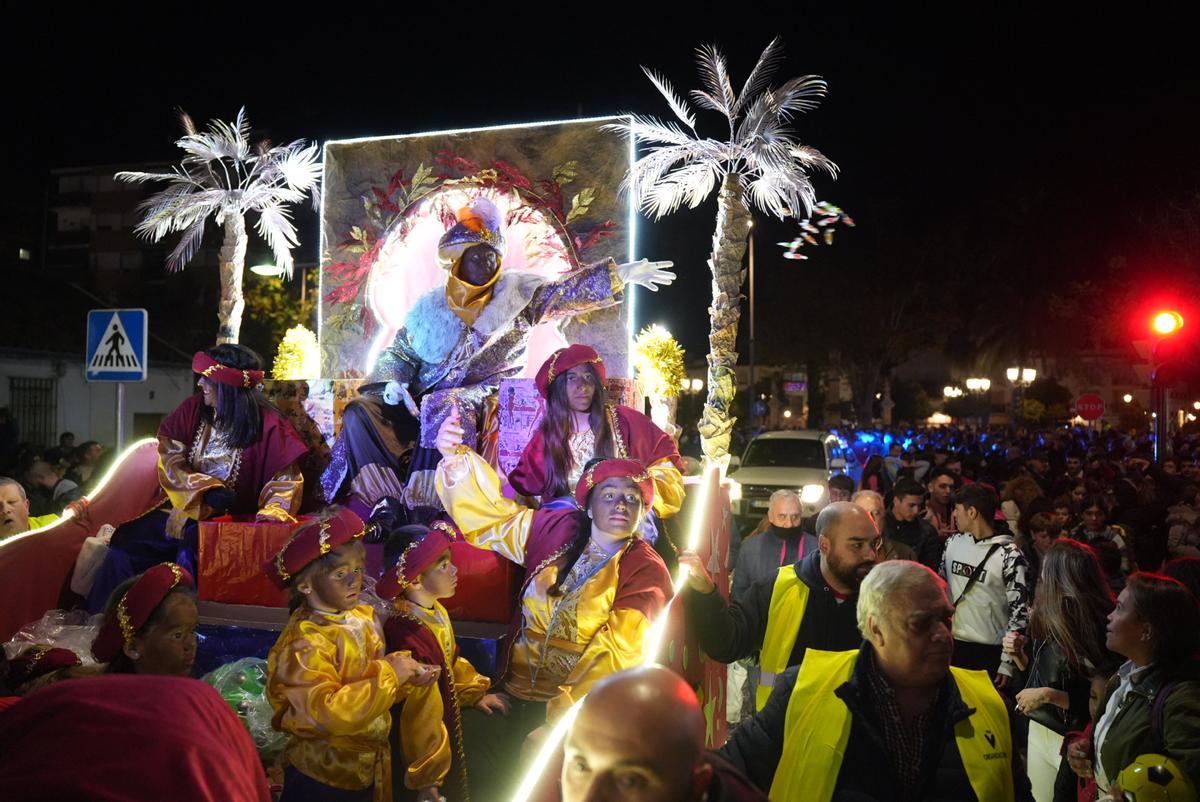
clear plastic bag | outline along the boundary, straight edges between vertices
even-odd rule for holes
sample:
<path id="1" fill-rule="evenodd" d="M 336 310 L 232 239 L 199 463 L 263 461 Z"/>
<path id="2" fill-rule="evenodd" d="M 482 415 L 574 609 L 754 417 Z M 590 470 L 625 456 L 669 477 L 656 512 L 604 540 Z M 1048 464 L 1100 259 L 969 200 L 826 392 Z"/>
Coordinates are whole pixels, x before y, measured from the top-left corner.
<path id="1" fill-rule="evenodd" d="M 41 619 L 23 626 L 4 647 L 7 657 L 11 660 L 34 645 L 40 644 L 69 649 L 79 656 L 83 665 L 91 665 L 97 663 L 90 649 L 103 621 L 103 615 L 90 616 L 83 610 L 64 611 L 56 609 L 46 612 Z"/>
<path id="2" fill-rule="evenodd" d="M 266 697 L 267 665 L 266 660 L 250 657 L 226 664 L 208 673 L 201 679 L 213 687 L 237 714 L 254 741 L 263 764 L 270 765 L 280 756 L 288 739 L 287 734 L 275 731 L 271 724 L 273 711 Z"/>

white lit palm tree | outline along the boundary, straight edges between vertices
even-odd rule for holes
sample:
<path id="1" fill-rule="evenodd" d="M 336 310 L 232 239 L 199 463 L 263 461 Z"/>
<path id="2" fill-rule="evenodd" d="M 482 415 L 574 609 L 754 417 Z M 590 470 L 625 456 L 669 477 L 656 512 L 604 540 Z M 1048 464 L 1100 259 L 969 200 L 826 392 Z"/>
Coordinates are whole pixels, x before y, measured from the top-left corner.
<path id="1" fill-rule="evenodd" d="M 641 210 L 658 220 L 686 204 L 697 208 L 719 185 L 717 221 L 710 264 L 713 280 L 710 337 L 708 394 L 700 424 L 703 451 L 708 460 L 727 463 L 733 423 L 732 407 L 735 394 L 736 337 L 740 314 L 742 267 L 751 220 L 749 205 L 780 218 L 808 216 L 816 197 L 808 172 L 820 168 L 836 178 L 837 166 L 817 150 L 800 144 L 791 124 L 794 114 L 815 108 L 826 92 L 826 81 L 810 74 L 772 87 L 770 78 L 782 58 L 782 39 L 776 38 L 766 47 L 739 94 L 734 93 L 723 54 L 714 46 L 702 46 L 697 51 L 702 87 L 689 93 L 692 101 L 701 108 L 721 113 L 728 123 L 729 139 L 700 138 L 693 110 L 662 75 L 643 66 L 643 70 L 660 91 L 687 132 L 676 123 L 633 114 L 628 128 L 637 140 L 652 145 L 634 165 L 622 186 L 633 191 Z"/>
<path id="2" fill-rule="evenodd" d="M 136 183 L 164 180 L 169 185 L 138 206 L 143 215 L 135 233 L 156 243 L 174 231 L 183 235 L 167 260 L 168 271 L 182 270 L 199 249 L 210 214 L 224 229 L 224 240 L 219 254 L 221 292 L 217 343 L 238 343 L 244 301 L 242 281 L 248 239 L 244 217 L 251 212 L 258 213 L 257 230 L 273 251 L 277 265 L 290 276 L 293 267 L 292 248 L 299 244 L 287 205 L 302 201 L 307 193 L 317 207 L 321 169 L 318 146 L 301 140 L 275 147 L 265 139 L 252 148 L 249 142 L 250 127 L 243 107 L 232 124 L 219 120 L 210 121 L 208 130 L 200 133 L 187 113 L 179 112 L 185 135 L 175 143 L 188 155 L 169 173 L 117 172 L 116 179 Z"/>

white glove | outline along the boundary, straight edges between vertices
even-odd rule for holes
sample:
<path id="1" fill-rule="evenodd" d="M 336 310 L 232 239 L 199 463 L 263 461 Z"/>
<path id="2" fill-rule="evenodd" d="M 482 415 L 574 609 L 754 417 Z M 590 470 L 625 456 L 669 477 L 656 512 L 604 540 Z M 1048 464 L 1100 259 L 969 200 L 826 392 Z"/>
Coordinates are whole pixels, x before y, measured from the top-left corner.
<path id="1" fill-rule="evenodd" d="M 395 381 L 389 381 L 385 386 L 383 393 L 383 400 L 386 405 L 394 406 L 403 402 L 414 417 L 419 416 L 419 410 L 407 388 L 407 384 Z"/>
<path id="2" fill-rule="evenodd" d="M 618 265 L 617 272 L 622 281 L 627 284 L 633 284 L 644 287 L 652 291 L 657 291 L 657 285 L 670 285 L 675 279 L 674 273 L 669 269 L 674 266 L 672 261 L 661 261 L 653 262 L 642 259 L 635 262 Z"/>

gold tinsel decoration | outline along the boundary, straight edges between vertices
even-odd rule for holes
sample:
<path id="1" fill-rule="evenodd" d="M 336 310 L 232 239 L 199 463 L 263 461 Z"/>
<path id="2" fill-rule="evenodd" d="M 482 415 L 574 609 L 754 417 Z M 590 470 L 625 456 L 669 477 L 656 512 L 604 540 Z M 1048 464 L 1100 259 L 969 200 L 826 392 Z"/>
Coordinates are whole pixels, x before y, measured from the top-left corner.
<path id="1" fill-rule="evenodd" d="M 303 380 L 319 378 L 320 369 L 319 360 L 320 353 L 316 335 L 301 324 L 287 330 L 283 339 L 280 343 L 273 362 L 272 379 L 277 380 Z"/>
<path id="2" fill-rule="evenodd" d="M 670 333 L 661 326 L 656 324 L 645 327 L 634 341 L 633 362 L 637 372 L 637 378 L 643 393 L 650 397 L 673 398 L 679 395 L 682 383 L 686 376 L 684 361 L 684 351 Z"/>

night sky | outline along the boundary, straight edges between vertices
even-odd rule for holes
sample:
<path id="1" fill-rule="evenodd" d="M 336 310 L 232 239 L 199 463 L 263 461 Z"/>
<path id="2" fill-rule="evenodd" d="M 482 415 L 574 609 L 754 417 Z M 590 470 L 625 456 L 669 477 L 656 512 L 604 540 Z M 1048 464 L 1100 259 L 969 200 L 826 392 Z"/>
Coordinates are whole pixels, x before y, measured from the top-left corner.
<path id="1" fill-rule="evenodd" d="M 813 250 L 810 262 L 786 262 L 772 243 L 759 244 L 760 293 L 778 298 L 806 290 L 806 271 L 820 270 L 823 255 L 842 248 L 836 263 L 867 282 L 887 281 L 889 265 L 917 258 L 931 231 L 967 217 L 985 249 L 990 237 L 1012 237 L 1013 228 L 988 223 L 1006 199 L 1036 192 L 1054 217 L 1035 244 L 1065 276 L 1084 276 L 1138 243 L 1140 210 L 1200 194 L 1200 80 L 1192 21 L 1141 5 L 1126 6 L 1120 16 L 1082 5 L 1075 11 L 1005 9 L 992 15 L 959 16 L 908 9 L 881 14 L 828 4 L 792 5 L 787 13 L 754 12 L 752 4 L 729 4 L 747 16 L 726 19 L 692 6 L 700 21 L 642 17 L 622 6 L 570 4 L 541 15 L 531 6 L 428 4 L 438 18 L 421 19 L 400 9 L 377 18 L 366 7 L 328 5 L 309 18 L 282 23 L 287 6 L 242 4 L 237 19 L 161 19 L 48 15 L 10 30 L 3 57 L 9 113 L 2 132 L 9 158 L 8 193 L 37 197 L 49 167 L 177 158 L 175 106 L 203 121 L 247 107 L 258 137 L 327 139 L 633 112 L 669 117 L 671 112 L 639 70 L 639 63 L 661 69 L 680 90 L 696 86 L 692 48 L 706 41 L 723 46 L 737 87 L 773 34 L 783 34 L 788 55 L 779 79 L 817 72 L 828 80 L 831 93 L 819 109 L 796 120 L 801 139 L 839 163 L 841 178 L 817 177 L 818 196 L 844 207 L 859 223 L 828 250 Z M 644 256 L 675 259 L 681 281 L 642 306 L 642 322 L 666 322 L 693 356 L 705 353 L 709 283 L 703 258 L 712 232 L 713 204 L 643 229 Z M 720 134 L 719 117 L 702 112 L 700 133 Z M 301 258 L 316 259 L 315 226 L 302 244 Z M 794 233 L 793 224 L 768 227 L 771 242 Z M 498 16 L 545 21 L 500 25 Z"/>

